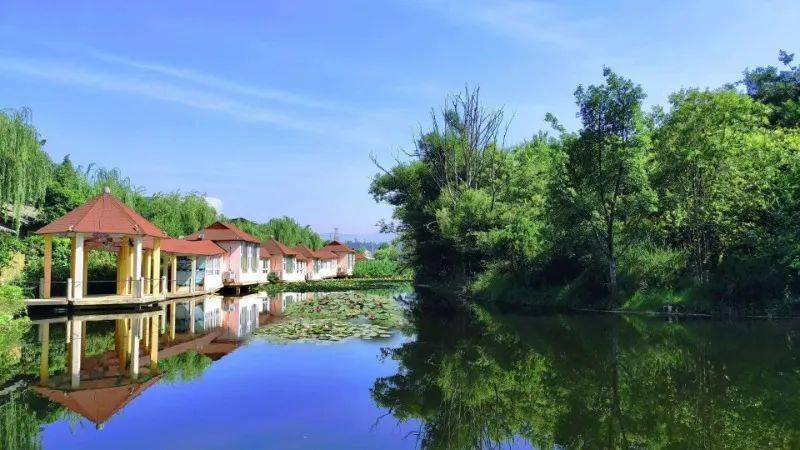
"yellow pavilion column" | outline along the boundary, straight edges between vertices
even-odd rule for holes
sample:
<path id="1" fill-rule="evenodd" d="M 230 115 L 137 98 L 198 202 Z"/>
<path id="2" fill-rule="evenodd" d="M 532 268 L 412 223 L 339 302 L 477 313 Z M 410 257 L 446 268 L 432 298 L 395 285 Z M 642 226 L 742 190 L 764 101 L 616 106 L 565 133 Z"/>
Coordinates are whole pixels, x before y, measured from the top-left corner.
<path id="1" fill-rule="evenodd" d="M 144 339 L 144 346 L 146 349 L 149 348 L 150 331 L 149 328 L 150 322 L 149 318 L 145 318 L 147 319 L 144 319 L 142 325 L 143 329 L 142 331 L 142 335 Z"/>
<path id="2" fill-rule="evenodd" d="M 39 325 L 41 347 L 40 358 L 40 383 L 42 386 L 46 386 L 49 380 L 49 323 L 46 322 Z"/>
<path id="3" fill-rule="evenodd" d="M 177 255 L 173 255 L 172 257 L 171 270 L 171 288 L 170 292 L 177 292 Z"/>
<path id="4" fill-rule="evenodd" d="M 148 249 L 144 251 L 144 255 L 142 272 L 142 276 L 144 279 L 143 294 L 149 294 L 150 292 L 149 286 L 150 288 L 152 277 L 152 251 Z"/>
<path id="5" fill-rule="evenodd" d="M 84 296 L 88 295 L 88 272 L 89 264 L 90 250 L 84 243 L 83 252 L 83 266 L 82 270 L 83 274 L 83 294 Z"/>
<path id="6" fill-rule="evenodd" d="M 117 251 L 116 277 L 116 294 L 121 296 L 122 292 L 121 290 L 122 288 L 122 244 Z"/>
<path id="7" fill-rule="evenodd" d="M 158 343 L 159 331 L 158 329 L 159 315 L 155 315 L 150 318 L 150 369 L 151 373 L 155 373 L 157 369 L 158 361 L 158 350 L 159 348 Z"/>
<path id="8" fill-rule="evenodd" d="M 170 340 L 174 340 L 175 339 L 176 327 L 176 304 L 173 300 L 170 305 Z"/>
<path id="9" fill-rule="evenodd" d="M 124 344 L 125 334 L 125 327 L 126 327 L 124 319 L 115 319 L 115 349 L 119 363 L 120 369 L 124 368 L 125 361 L 125 357 L 126 349 Z"/>
<path id="10" fill-rule="evenodd" d="M 51 298 L 52 266 L 52 235 L 44 235 L 44 240 L 43 277 L 44 278 L 43 285 L 43 291 L 40 295 L 44 298 Z"/>
<path id="11" fill-rule="evenodd" d="M 159 295 L 161 290 L 160 282 L 161 272 L 161 245 L 160 238 L 154 238 L 153 242 L 152 257 L 152 273 L 154 279 L 152 283 L 152 293 L 155 295 Z"/>
<path id="12" fill-rule="evenodd" d="M 129 262 L 130 259 L 129 254 L 130 253 L 129 248 L 128 237 L 123 237 L 121 241 L 118 262 L 118 268 L 120 275 L 120 285 L 118 290 L 120 295 L 124 295 L 128 293 Z"/>
<path id="13" fill-rule="evenodd" d="M 133 281 L 137 275 L 135 272 L 134 261 L 134 255 L 135 251 L 132 245 L 129 245 L 127 252 L 127 277 L 129 281 L 126 284 L 126 294 L 133 294 Z M 133 239 L 129 238 L 129 243 L 133 243 Z"/>

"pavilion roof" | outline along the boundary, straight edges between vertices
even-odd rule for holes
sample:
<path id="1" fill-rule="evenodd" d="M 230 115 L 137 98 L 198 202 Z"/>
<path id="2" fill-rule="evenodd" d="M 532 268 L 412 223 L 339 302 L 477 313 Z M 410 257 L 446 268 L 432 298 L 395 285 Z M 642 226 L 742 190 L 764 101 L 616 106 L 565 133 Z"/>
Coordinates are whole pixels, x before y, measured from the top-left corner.
<path id="1" fill-rule="evenodd" d="M 101 425 L 107 421 L 145 390 L 158 381 L 162 376 L 156 376 L 143 383 L 72 391 L 64 391 L 41 387 L 33 387 L 39 394 L 66 407 L 97 425 Z"/>
<path id="2" fill-rule="evenodd" d="M 166 233 L 134 211 L 129 207 L 108 192 L 104 192 L 38 230 L 37 234 L 93 233 L 114 234 L 135 236 L 139 235 L 157 237 L 167 237 Z"/>
<path id="3" fill-rule="evenodd" d="M 258 239 L 243 231 L 233 223 L 224 222 L 218 221 L 201 230 L 198 231 L 186 237 L 187 240 L 233 241 L 245 241 L 255 243 L 261 243 Z"/>

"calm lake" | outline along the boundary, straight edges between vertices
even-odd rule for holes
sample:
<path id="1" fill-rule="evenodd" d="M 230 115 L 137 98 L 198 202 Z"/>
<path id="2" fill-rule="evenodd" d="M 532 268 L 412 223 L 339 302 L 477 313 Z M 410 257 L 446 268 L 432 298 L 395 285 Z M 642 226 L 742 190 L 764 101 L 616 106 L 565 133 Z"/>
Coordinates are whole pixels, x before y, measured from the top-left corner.
<path id="1" fill-rule="evenodd" d="M 207 297 L 149 311 L 87 314 L 78 316 L 37 318 L 21 350 L 21 362 L 9 372 L 0 376 L 0 447 L 5 448 L 147 449 L 168 448 L 216 449 L 291 448 L 662 448 L 800 448 L 800 370 L 798 321 L 750 321 L 670 320 L 630 316 L 566 315 L 528 316 L 483 312 L 453 317 L 410 318 L 409 326 L 381 340 L 351 339 L 334 343 L 278 343 L 252 333 L 279 320 L 286 305 L 307 299 L 314 294 L 291 294 Z"/>

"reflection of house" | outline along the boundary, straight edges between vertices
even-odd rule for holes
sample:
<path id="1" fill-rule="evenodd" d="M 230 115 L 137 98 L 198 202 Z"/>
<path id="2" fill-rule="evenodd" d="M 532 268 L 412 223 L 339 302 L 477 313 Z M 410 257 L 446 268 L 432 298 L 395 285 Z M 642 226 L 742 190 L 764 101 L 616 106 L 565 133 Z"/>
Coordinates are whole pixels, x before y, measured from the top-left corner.
<path id="1" fill-rule="evenodd" d="M 249 335 L 258 328 L 259 320 L 259 314 L 264 310 L 263 301 L 263 296 L 254 294 L 242 297 L 224 298 L 222 307 L 225 312 L 224 319 L 222 325 L 223 332 L 219 339 L 223 340 L 239 340 Z"/>
<path id="2" fill-rule="evenodd" d="M 279 280 L 286 282 L 304 281 L 305 277 L 304 269 L 305 261 L 299 264 L 299 258 L 305 258 L 299 255 L 297 251 L 272 238 L 263 242 L 261 246 L 266 252 L 270 254 L 270 269 L 277 275 Z"/>
<path id="3" fill-rule="evenodd" d="M 352 276 L 355 263 L 355 251 L 336 240 L 333 240 L 323 248 L 337 255 L 337 275 L 342 276 Z"/>
<path id="4" fill-rule="evenodd" d="M 224 285 L 241 286 L 253 285 L 266 282 L 268 276 L 262 272 L 259 254 L 259 240 L 243 231 L 233 224 L 222 222 L 215 223 L 185 238 L 192 241 L 203 240 L 212 241 L 224 249 L 227 254 L 227 261 L 226 270 L 223 270 L 223 277 L 222 281 Z"/>

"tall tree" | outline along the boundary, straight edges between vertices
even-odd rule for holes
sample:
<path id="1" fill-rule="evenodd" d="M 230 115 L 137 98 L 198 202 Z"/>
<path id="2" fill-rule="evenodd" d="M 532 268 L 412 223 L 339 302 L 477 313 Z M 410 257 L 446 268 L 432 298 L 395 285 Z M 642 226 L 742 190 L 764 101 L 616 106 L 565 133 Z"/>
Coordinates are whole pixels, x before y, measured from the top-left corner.
<path id="1" fill-rule="evenodd" d="M 771 106 L 770 122 L 776 127 L 795 127 L 800 126 L 800 65 L 792 65 L 795 56 L 781 49 L 779 53 L 779 60 L 783 66 L 783 70 L 774 66 L 758 67 L 752 70 L 745 70 L 742 82 L 748 94 L 754 99 Z"/>
<path id="2" fill-rule="evenodd" d="M 30 111 L 26 109 L 15 111 L 0 111 L 0 217 L 12 219 L 15 227 L 19 230 L 21 210 L 24 205 L 37 204 L 43 200 L 46 188 L 49 182 L 52 164 L 48 156 L 41 148 L 44 141 L 40 139 L 36 130 L 30 122 Z"/>
<path id="3" fill-rule="evenodd" d="M 613 301 L 617 291 L 617 268 L 618 244 L 626 232 L 652 206 L 653 196 L 649 184 L 646 170 L 649 135 L 641 109 L 641 103 L 645 96 L 640 86 L 606 68 L 603 72 L 606 81 L 601 85 L 579 86 L 575 92 L 582 128 L 576 136 L 564 135 L 565 144 L 563 148 L 566 153 L 559 182 L 566 206 L 576 213 L 575 217 L 590 236 L 607 268 L 608 287 Z"/>

